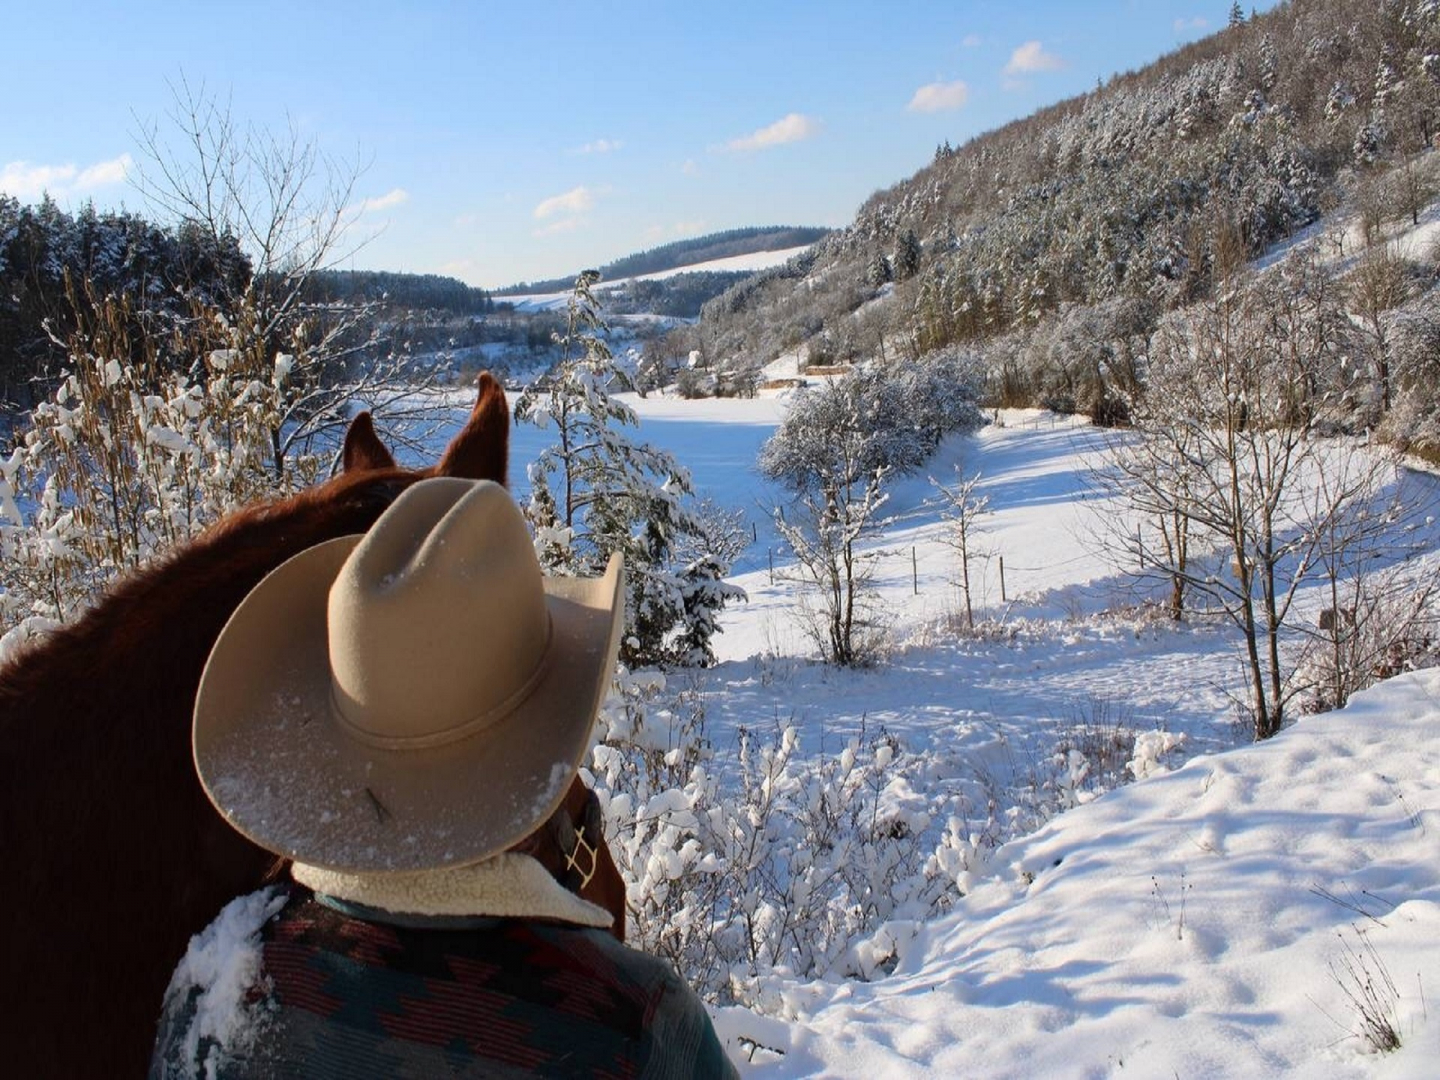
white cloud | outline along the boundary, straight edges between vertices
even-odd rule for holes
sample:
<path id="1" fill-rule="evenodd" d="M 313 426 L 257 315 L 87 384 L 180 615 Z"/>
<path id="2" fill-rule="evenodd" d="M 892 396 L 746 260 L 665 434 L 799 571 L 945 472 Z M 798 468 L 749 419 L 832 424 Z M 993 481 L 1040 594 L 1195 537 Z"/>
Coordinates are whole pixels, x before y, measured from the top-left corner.
<path id="1" fill-rule="evenodd" d="M 915 92 L 906 109 L 915 112 L 934 112 L 960 109 L 968 102 L 969 90 L 966 82 L 957 80 L 952 82 L 934 82 L 921 87 Z"/>
<path id="2" fill-rule="evenodd" d="M 707 231 L 708 222 L 702 218 L 693 220 L 676 222 L 668 226 L 659 224 L 650 226 L 645 229 L 643 235 L 647 242 L 654 242 L 670 238 L 682 238 L 700 235 Z"/>
<path id="3" fill-rule="evenodd" d="M 1209 20 L 1203 17 L 1198 16 L 1189 18 L 1175 18 L 1173 26 L 1177 34 L 1202 31 L 1209 27 Z"/>
<path id="4" fill-rule="evenodd" d="M 534 208 L 533 215 L 538 221 L 559 215 L 579 215 L 594 206 L 594 195 L 588 188 L 582 185 L 562 194 L 545 199 Z M 552 227 L 549 231 L 560 231 Z"/>
<path id="5" fill-rule="evenodd" d="M 602 154 L 615 152 L 622 148 L 623 142 L 619 140 L 599 139 L 576 148 L 575 154 Z"/>
<path id="6" fill-rule="evenodd" d="M 818 134 L 821 126 L 816 119 L 797 113 L 791 113 L 780 120 L 749 135 L 733 140 L 726 145 L 728 149 L 736 151 L 752 151 L 805 140 Z"/>
<path id="7" fill-rule="evenodd" d="M 129 153 L 124 153 L 117 158 L 91 165 L 80 172 L 75 181 L 75 190 L 82 191 L 123 183 L 132 169 L 133 161 Z"/>
<path id="8" fill-rule="evenodd" d="M 681 165 L 681 172 L 687 176 L 695 176 L 700 174 L 700 168 L 697 162 L 693 159 L 688 159 Z"/>
<path id="9" fill-rule="evenodd" d="M 1023 44 L 1015 49 L 1003 72 L 1009 75 L 1057 70 L 1064 66 L 1063 60 L 1055 54 L 1046 52 L 1039 40 L 1033 40 Z"/>
<path id="10" fill-rule="evenodd" d="M 463 279 L 478 270 L 478 264 L 474 259 L 464 258 L 442 264 L 437 272 L 444 275 Z"/>
<path id="11" fill-rule="evenodd" d="M 551 236 L 568 232 L 575 230 L 586 220 L 579 216 L 573 216 L 560 219 L 533 231 L 533 235 L 537 237 Z"/>
<path id="12" fill-rule="evenodd" d="M 979 34 L 971 33 L 965 36 L 962 40 L 962 46 L 966 48 L 976 48 L 980 46 L 983 40 Z"/>
<path id="13" fill-rule="evenodd" d="M 9 162 L 0 171 L 0 189 L 20 199 L 36 198 L 46 191 L 54 192 L 58 189 L 67 188 L 77 173 L 74 165 L 60 166 L 33 165 L 24 161 Z"/>
<path id="14" fill-rule="evenodd" d="M 55 165 L 32 164 L 26 161 L 9 162 L 0 168 L 0 190 L 22 200 L 37 199 L 47 192 L 59 200 L 123 182 L 134 165 L 130 154 L 126 153 L 116 158 L 91 165 L 82 170 L 73 164 Z"/>
<path id="15" fill-rule="evenodd" d="M 359 209 L 360 214 L 386 209 L 400 205 L 408 201 L 409 195 L 405 189 L 397 187 L 383 195 L 364 200 Z"/>

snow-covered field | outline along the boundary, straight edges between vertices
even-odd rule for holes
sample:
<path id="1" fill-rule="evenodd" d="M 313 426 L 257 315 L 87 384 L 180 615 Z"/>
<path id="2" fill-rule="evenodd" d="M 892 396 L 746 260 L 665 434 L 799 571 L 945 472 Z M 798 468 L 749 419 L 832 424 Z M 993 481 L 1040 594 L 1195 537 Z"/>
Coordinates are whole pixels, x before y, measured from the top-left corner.
<path id="1" fill-rule="evenodd" d="M 964 878 L 967 893 L 947 916 L 885 928 L 900 957 L 894 971 L 869 981 L 767 979 L 765 1015 L 730 1007 L 716 1021 L 746 1074 L 764 1077 L 1436 1076 L 1440 1070 L 1440 1026 L 1427 1013 L 1440 988 L 1440 671 L 1401 676 L 1359 697 L 1342 713 L 1304 718 L 1269 743 L 1251 747 L 1232 702 L 1242 689 L 1236 643 L 1221 625 L 1175 626 L 1136 615 L 1130 579 L 1097 551 L 1097 522 L 1122 512 L 1090 492 L 1085 475 L 1107 437 L 1089 426 L 1039 413 L 1010 413 L 975 436 L 950 440 L 929 469 L 939 479 L 979 472 L 993 512 L 983 519 L 981 545 L 991 552 L 973 592 L 1003 632 L 972 640 L 949 629 L 959 608 L 954 562 L 926 477 L 895 486 L 878 578 L 891 623 L 888 658 L 873 671 L 839 671 L 816 664 L 793 618 L 797 594 L 764 508 L 779 495 L 753 472 L 754 454 L 782 414 L 783 397 L 744 401 L 633 400 L 646 438 L 673 450 L 692 470 L 697 492 L 746 511 L 758 536 L 738 579 L 751 599 L 724 614 L 719 664 L 701 677 L 708 732 L 721 770 L 732 760 L 736 729 L 794 719 L 804 752 L 834 754 L 855 731 L 885 728 L 939 788 L 982 786 L 992 799 L 1019 798 L 1064 740 L 1122 727 L 1136 737 L 1134 768 L 1149 777 L 1098 797 L 1077 788 L 1074 807 L 1039 826 L 1012 807 L 989 808 L 993 820 L 1014 822 L 1018 834 Z M 1384 1057 L 1369 1049 L 1351 996 L 1384 966 L 1395 987 L 1385 998 L 1402 1047 Z M 513 450 L 518 472 L 539 443 L 522 427 Z"/>
<path id="2" fill-rule="evenodd" d="M 890 620 L 883 662 L 863 672 L 820 666 L 796 623 L 797 587 L 764 509 L 780 495 L 754 472 L 755 452 L 783 415 L 783 395 L 743 401 L 628 400 L 642 417 L 642 438 L 664 445 L 690 466 L 698 493 L 747 512 L 757 539 L 737 579 L 751 599 L 724 612 L 719 664 L 694 676 L 723 792 L 736 782 L 738 732 L 796 725 L 802 754 L 833 757 L 858 732 L 886 731 L 906 781 L 887 795 L 922 816 L 950 813 L 946 835 L 968 846 L 943 915 L 890 921 L 851 952 L 870 950 L 872 978 L 799 978 L 771 968 L 748 988 L 755 1006 L 714 1009 L 717 1028 L 744 1075 L 758 1077 L 1426 1077 L 1440 1076 L 1440 1018 L 1428 1015 L 1440 983 L 1440 668 L 1402 675 L 1355 697 L 1343 711 L 1301 718 L 1269 742 L 1252 746 L 1233 703 L 1243 690 L 1237 646 L 1222 624 L 1174 624 L 1145 615 L 1125 568 L 1111 565 L 1095 541 L 1099 522 L 1124 523 L 1123 509 L 1091 491 L 1086 479 L 1108 436 L 1085 424 L 1035 412 L 1010 412 L 974 436 L 948 440 L 928 470 L 940 479 L 979 473 L 991 504 L 976 541 L 992 555 L 971 574 L 985 635 L 957 633 L 953 555 L 926 476 L 895 484 L 879 555 L 878 587 Z M 517 489 L 544 435 L 522 426 L 511 443 Z M 1400 1043 L 1390 1054 L 1372 1048 L 1389 1031 Z M 1433 537 L 1428 563 L 1440 569 Z"/>

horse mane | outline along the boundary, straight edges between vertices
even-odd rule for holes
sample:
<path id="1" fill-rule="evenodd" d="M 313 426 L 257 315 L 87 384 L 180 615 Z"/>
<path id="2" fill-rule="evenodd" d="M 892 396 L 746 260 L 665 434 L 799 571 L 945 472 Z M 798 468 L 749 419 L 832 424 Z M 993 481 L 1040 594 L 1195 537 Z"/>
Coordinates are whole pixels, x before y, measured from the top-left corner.
<path id="1" fill-rule="evenodd" d="M 75 622 L 23 648 L 0 669 L 0 865 L 6 869 L 6 919 L 0 922 L 0 1016 L 5 1016 L 10 1067 L 23 1077 L 144 1075 L 165 987 L 188 942 L 232 897 L 257 888 L 274 868 L 275 858 L 233 831 L 211 807 L 194 773 L 189 732 L 196 690 L 211 647 L 233 610 L 267 572 L 304 549 L 333 537 L 364 532 L 404 488 L 429 474 L 506 481 L 509 414 L 502 387 L 486 372 L 471 416 L 432 469 L 399 469 L 363 412 L 346 433 L 341 476 L 284 500 L 247 507 L 221 520 L 187 545 L 117 582 L 102 601 Z"/>

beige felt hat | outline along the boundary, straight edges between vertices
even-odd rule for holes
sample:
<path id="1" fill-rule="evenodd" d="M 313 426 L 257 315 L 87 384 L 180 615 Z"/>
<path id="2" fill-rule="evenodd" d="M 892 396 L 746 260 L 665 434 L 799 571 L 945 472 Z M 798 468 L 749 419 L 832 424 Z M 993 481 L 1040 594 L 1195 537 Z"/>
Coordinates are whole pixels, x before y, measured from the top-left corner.
<path id="1" fill-rule="evenodd" d="M 599 579 L 543 577 L 520 512 L 506 489 L 492 482 L 435 477 L 409 487 L 363 536 L 346 536 L 307 549 L 275 569 L 250 592 L 219 635 L 201 679 L 194 719 L 194 755 L 201 781 L 215 806 L 237 829 L 267 850 L 313 865 L 358 873 L 436 869 L 481 861 L 530 835 L 559 805 L 587 748 L 595 717 L 611 680 L 623 621 L 622 568 L 617 554 Z"/>

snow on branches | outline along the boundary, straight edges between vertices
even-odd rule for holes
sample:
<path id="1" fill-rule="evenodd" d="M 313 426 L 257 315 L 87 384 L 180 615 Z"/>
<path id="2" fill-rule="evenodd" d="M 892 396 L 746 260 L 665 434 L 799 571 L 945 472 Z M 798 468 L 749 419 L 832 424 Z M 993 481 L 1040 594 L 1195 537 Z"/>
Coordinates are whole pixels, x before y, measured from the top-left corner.
<path id="1" fill-rule="evenodd" d="M 630 668 L 659 663 L 702 664 L 714 659 L 709 643 L 721 607 L 744 594 L 724 581 L 730 560 L 696 542 L 711 532 L 694 507 L 689 474 L 668 452 L 634 440 L 626 430 L 639 427 L 635 412 L 610 392 L 631 389 L 629 378 L 615 361 L 601 334 L 605 327 L 593 291 L 599 274 L 589 270 L 580 275 L 568 304 L 565 334 L 558 336 L 563 358 L 549 374 L 528 388 L 516 403 L 515 418 L 554 430 L 557 439 L 528 467 L 532 496 L 526 512 L 535 531 L 537 553 L 546 572 L 568 574 L 598 573 L 611 553 L 622 552 L 626 566 L 627 631 L 621 647 L 621 659 Z"/>

